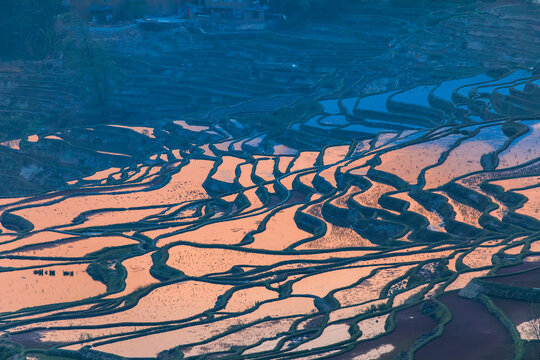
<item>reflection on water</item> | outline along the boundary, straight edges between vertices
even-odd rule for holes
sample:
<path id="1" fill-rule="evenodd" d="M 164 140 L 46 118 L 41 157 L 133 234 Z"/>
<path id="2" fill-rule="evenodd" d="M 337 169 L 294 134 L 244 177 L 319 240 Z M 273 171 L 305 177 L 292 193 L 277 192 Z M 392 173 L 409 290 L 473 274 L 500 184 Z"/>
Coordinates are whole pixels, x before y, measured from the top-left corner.
<path id="1" fill-rule="evenodd" d="M 47 305 L 80 300 L 105 293 L 106 288 L 102 283 L 95 281 L 86 273 L 86 265 L 71 264 L 73 265 L 50 266 L 43 268 L 39 268 L 6 272 L 0 273 L 0 279 L 3 289 L 3 295 L 0 299 L 0 308 L 2 312 L 10 312 L 30 307 Z"/>
<path id="2" fill-rule="evenodd" d="M 480 124 L 447 124 L 435 130 L 396 129 L 358 140 L 338 140 L 318 151 L 295 146 L 294 142 L 281 145 L 261 132 L 233 137 L 221 125 L 195 125 L 179 119 L 166 125 L 166 129 L 118 125 L 105 126 L 85 131 L 79 140 L 108 146 L 93 152 L 116 160 L 94 163 L 92 171 L 72 177 L 47 194 L 0 199 L 0 280 L 5 289 L 0 300 L 0 329 L 12 333 L 23 330 L 70 351 L 88 346 L 95 350 L 130 357 L 196 356 L 235 350 L 239 355 L 265 356 L 265 350 L 292 357 L 299 351 L 305 359 L 335 354 L 340 345 L 354 347 L 359 341 L 384 339 L 393 310 L 466 287 L 471 280 L 487 275 L 494 265 L 512 261 L 524 251 L 538 251 L 539 243 L 534 238 L 533 220 L 539 217 L 538 169 L 535 165 L 538 121 L 519 121 L 530 130 L 514 139 L 508 125 L 496 119 Z M 429 108 L 428 93 L 448 99 L 449 86 L 463 86 L 459 80 L 440 87 L 423 85 L 393 96 L 391 100 Z M 346 115 L 336 101 L 324 102 L 325 112 L 338 117 L 320 117 L 317 124 L 337 129 L 352 118 L 355 98 L 348 99 Z M 28 137 L 28 141 L 13 140 L 2 144 L 20 152 L 50 141 L 76 140 L 74 133 Z M 354 359 L 375 359 L 395 351 L 398 344 L 382 341 L 354 352 Z M 359 98 L 356 111 L 387 112 L 386 102 L 393 92 Z M 114 144 L 114 134 L 121 129 L 149 143 L 153 152 L 141 154 L 137 145 Z M 40 178 L 31 167 L 21 172 L 22 176 Z M 176 133 L 184 143 L 166 143 Z M 504 190 L 497 194 L 487 183 Z M 372 125 L 357 126 L 375 131 Z M 458 186 L 450 186 L 458 176 Z"/>

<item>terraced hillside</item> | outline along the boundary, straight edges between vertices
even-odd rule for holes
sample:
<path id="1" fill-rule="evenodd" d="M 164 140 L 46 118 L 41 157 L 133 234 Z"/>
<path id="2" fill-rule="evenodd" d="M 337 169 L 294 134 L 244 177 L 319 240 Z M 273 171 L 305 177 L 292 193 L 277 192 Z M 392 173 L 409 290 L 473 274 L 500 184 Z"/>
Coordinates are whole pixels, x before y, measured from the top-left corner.
<path id="1" fill-rule="evenodd" d="M 178 120 L 150 128 L 111 125 L 72 130 L 5 143 L 15 153 L 33 154 L 61 148 L 64 160 L 109 157 L 118 165 L 69 183 L 61 190 L 30 197 L 2 199 L 1 238 L 2 283 L 8 285 L 1 301 L 1 326 L 11 341 L 29 348 L 47 348 L 54 353 L 70 357 L 77 350 L 89 357 L 96 351 L 128 357 L 194 358 L 199 356 L 227 358 L 374 358 L 434 358 L 442 345 L 454 348 L 447 355 L 481 358 L 534 356 L 534 320 L 528 311 L 529 303 L 539 298 L 535 273 L 540 267 L 539 176 L 540 122 L 526 103 L 538 104 L 538 77 L 518 69 L 496 80 L 484 75 L 368 97 L 322 102 L 326 112 L 290 129 L 322 139 L 356 138 L 325 146 L 319 151 L 304 151 L 256 133 L 238 137 L 242 124 L 232 121 L 225 126 L 202 126 Z M 440 104 L 464 114 L 460 121 L 452 120 Z M 138 150 L 142 146 L 156 150 L 146 159 Z M 37 166 L 28 165 L 20 170 L 31 177 Z M 480 102 L 485 110 L 482 119 L 473 113 Z M 436 120 L 421 116 L 430 112 L 440 114 Z M 138 165 L 121 166 L 130 159 L 138 159 Z M 469 299 L 456 297 L 455 289 Z M 411 122 L 392 120 L 404 116 Z M 498 338 L 496 347 L 489 339 Z"/>
<path id="2" fill-rule="evenodd" d="M 486 71 L 497 77 L 516 67 L 533 68 L 538 61 L 540 9 L 526 0 L 500 0 L 494 3 L 474 2 L 461 4 L 456 0 L 415 2 L 405 6 L 398 1 L 363 3 L 359 10 L 330 21 L 313 21 L 299 26 L 287 25 L 286 29 L 258 33 L 226 34 L 204 34 L 192 29 L 179 29 L 163 32 L 146 32 L 130 26 L 82 29 L 66 21 L 59 51 L 55 58 L 40 62 L 17 62 L 0 65 L 0 138 L 11 139 L 34 132 L 49 132 L 75 125 L 119 123 L 136 126 L 153 126 L 156 121 L 189 117 L 196 121 L 216 121 L 233 114 L 268 112 L 323 96 L 346 98 L 424 84 L 436 84 L 445 80 L 477 75 Z"/>
<path id="3" fill-rule="evenodd" d="M 232 85 L 221 92 L 237 99 L 187 111 L 182 106 L 210 99 L 218 81 L 183 88 L 190 100 L 157 91 L 169 86 L 166 72 L 150 82 L 151 71 L 128 80 L 145 84 L 112 104 L 119 107 L 117 115 L 91 123 L 76 117 L 80 103 L 65 106 L 76 121 L 68 126 L 46 127 L 1 140 L 0 162 L 3 176 L 0 203 L 0 358 L 49 360 L 146 358 L 173 359 L 527 359 L 538 359 L 540 345 L 540 74 L 534 64 L 540 53 L 539 40 L 526 34 L 538 32 L 540 24 L 528 17 L 536 8 L 522 2 L 498 2 L 470 10 L 446 4 L 419 15 L 434 36 L 423 42 L 427 27 L 418 28 L 404 36 L 391 35 L 391 49 L 380 50 L 378 57 L 352 64 L 338 52 L 328 55 L 331 65 L 348 62 L 337 74 L 322 68 L 307 71 L 303 80 L 324 79 L 308 92 L 284 94 L 272 80 Z M 428 49 L 443 45 L 446 30 L 452 39 L 478 40 L 481 45 L 465 45 L 469 59 L 430 58 Z M 485 28 L 491 16 L 500 20 L 498 29 L 517 27 L 496 41 Z M 392 21 L 412 22 L 420 10 L 401 10 Z M 21 103 L 4 98 L 4 112 L 27 111 Z M 60 89 L 27 85 L 52 100 Z M 139 106 L 125 120 L 119 108 L 128 100 Z M 319 66 L 324 62 L 308 50 L 303 56 Z M 209 62 L 218 55 L 202 52 L 199 61 Z M 470 22 L 459 27 L 462 11 Z M 295 114 L 282 128 L 272 127 Z M 20 86 L 20 99 L 31 96 Z M 291 90 L 300 83 L 285 79 Z M 316 36 L 331 37 L 331 32 L 319 31 Z M 275 63 L 262 73 L 277 72 Z M 482 58 L 484 52 L 496 51 L 491 58 Z M 66 74 L 63 84 L 76 82 Z M 16 82 L 13 78 L 6 88 L 15 89 Z M 148 66 L 166 66 L 149 61 Z M 195 47 L 207 45 L 194 40 Z"/>

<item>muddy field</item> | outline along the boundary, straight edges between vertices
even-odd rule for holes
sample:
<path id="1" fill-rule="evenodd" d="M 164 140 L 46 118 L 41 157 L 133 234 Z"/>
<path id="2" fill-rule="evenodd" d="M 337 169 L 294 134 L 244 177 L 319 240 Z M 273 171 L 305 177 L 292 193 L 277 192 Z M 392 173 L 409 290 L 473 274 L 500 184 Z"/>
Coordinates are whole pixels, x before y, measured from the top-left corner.
<path id="1" fill-rule="evenodd" d="M 435 9 L 392 8 L 384 29 L 366 28 L 375 19 L 368 14 L 344 19 L 348 29 L 341 42 L 335 23 L 319 33 L 289 29 L 287 42 L 280 33 L 265 33 L 248 40 L 214 40 L 187 33 L 143 33 L 136 29 L 100 36 L 127 79 L 113 90 L 108 116 L 92 122 L 86 107 L 92 102 L 73 89 L 81 79 L 65 79 L 66 92 L 46 82 L 38 88 L 24 67 L 2 71 L 4 112 L 24 114 L 27 105 L 51 115 L 43 103 L 61 93 L 76 100 L 63 115 L 77 120 L 70 126 L 43 125 L 4 133 L 0 143 L 0 159 L 4 181 L 0 201 L 0 282 L 4 289 L 0 302 L 0 355 L 22 352 L 27 359 L 114 359 L 125 358 L 196 359 L 535 359 L 539 343 L 540 295 L 538 280 L 540 245 L 540 73 L 535 63 L 540 53 L 538 7 L 518 1 L 497 1 L 472 9 L 449 2 Z M 41 73 L 43 77 L 68 75 L 60 64 Z M 464 54 L 441 51 L 443 44 L 461 46 Z M 151 42 L 145 49 L 134 51 L 141 40 Z M 400 36 L 398 29 L 408 29 L 407 36 Z"/>

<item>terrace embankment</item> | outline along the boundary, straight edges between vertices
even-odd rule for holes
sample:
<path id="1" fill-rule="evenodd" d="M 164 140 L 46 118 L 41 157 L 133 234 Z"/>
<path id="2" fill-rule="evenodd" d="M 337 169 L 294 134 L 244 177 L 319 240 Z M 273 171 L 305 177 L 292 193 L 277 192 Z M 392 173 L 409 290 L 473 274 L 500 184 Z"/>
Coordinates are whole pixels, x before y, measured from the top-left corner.
<path id="1" fill-rule="evenodd" d="M 430 358 L 443 341 L 450 354 L 492 354 L 483 347 L 486 328 L 499 338 L 496 354 L 527 354 L 531 345 L 530 329 L 536 319 L 511 311 L 498 297 L 529 306 L 536 298 L 536 265 L 527 265 L 539 248 L 534 206 L 523 213 L 517 213 L 536 197 L 511 196 L 538 187 L 537 155 L 528 154 L 518 166 L 482 167 L 480 154 L 476 154 L 477 165 L 468 164 L 450 176 L 446 172 L 461 165 L 452 155 L 473 138 L 488 145 L 480 148 L 499 157 L 535 134 L 536 121 L 501 116 L 494 120 L 445 124 L 433 129 L 380 134 L 359 148 L 360 141 L 329 146 L 320 152 L 295 149 L 295 156 L 267 152 L 278 147 L 277 140 L 261 139 L 256 147 L 219 147 L 219 141 L 238 142 L 219 125 L 201 126 L 185 121 L 170 122 L 159 128 L 146 129 L 100 125 L 84 131 L 57 132 L 55 142 L 101 147 L 122 132 L 164 148 L 133 166 L 117 166 L 65 184 L 59 190 L 36 196 L 2 199 L 1 259 L 5 281 L 12 284 L 4 299 L 3 328 L 17 344 L 28 335 L 52 353 L 64 356 L 98 356 L 99 352 L 129 357 L 219 354 L 234 357 L 270 353 L 276 358 L 301 358 L 309 356 L 413 356 Z M 383 163 L 396 158 L 392 152 L 408 153 L 422 144 L 428 149 L 447 138 L 447 147 L 435 158 L 403 179 L 400 166 Z M 124 143 L 119 149 L 106 148 L 119 156 L 142 157 Z M 42 141 L 40 136 L 11 151 L 24 153 Z M 191 146 L 173 149 L 176 135 Z M 482 134 L 503 132 L 505 137 L 487 138 Z M 499 205 L 504 208 L 501 218 L 492 215 Z M 318 327 L 303 327 L 300 323 L 318 321 Z M 460 299 L 455 292 L 460 289 L 470 299 Z M 477 314 L 473 327 L 468 311 Z M 20 301 L 20 293 L 28 294 L 28 300 Z M 271 334 L 262 330 L 269 327 L 277 330 Z M 508 186 L 507 179 L 515 180 L 515 187 Z M 513 125 L 523 131 L 507 131 Z"/>
<path id="2" fill-rule="evenodd" d="M 96 110 L 96 122 L 39 129 L 2 140 L 0 161 L 4 163 L 0 203 L 0 283 L 9 285 L 0 302 L 1 349 L 11 355 L 27 351 L 28 357 L 88 359 L 143 358 L 310 359 L 324 358 L 383 359 L 481 358 L 522 359 L 536 355 L 538 320 L 538 299 L 540 136 L 538 70 L 531 66 L 540 53 L 530 28 L 519 31 L 509 29 L 531 20 L 537 8 L 516 2 L 462 6 L 440 3 L 438 9 L 388 7 L 388 22 L 364 38 L 376 20 L 368 14 L 344 19 L 349 36 L 337 42 L 335 25 L 328 24 L 326 37 L 298 30 L 292 39 L 277 33 L 262 33 L 251 39 L 200 39 L 189 33 L 100 33 L 127 79 L 112 91 L 108 118 Z M 462 47 L 468 62 L 459 66 L 438 55 L 442 43 L 453 44 L 459 39 L 466 42 Z M 531 45 L 508 66 L 505 53 L 525 44 Z M 486 60 L 501 32 L 509 35 L 498 42 L 505 49 Z M 253 108 L 265 99 L 276 102 L 277 112 L 271 105 L 256 115 Z M 388 28 L 402 29 L 415 28 L 402 37 Z M 60 62 L 47 71 L 67 71 Z"/>

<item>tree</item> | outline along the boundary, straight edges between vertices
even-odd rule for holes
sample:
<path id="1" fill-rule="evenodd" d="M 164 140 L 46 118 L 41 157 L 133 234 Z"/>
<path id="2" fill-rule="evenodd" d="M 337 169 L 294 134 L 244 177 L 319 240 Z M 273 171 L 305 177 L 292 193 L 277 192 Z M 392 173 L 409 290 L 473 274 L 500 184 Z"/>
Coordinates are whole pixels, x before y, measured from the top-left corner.
<path id="1" fill-rule="evenodd" d="M 60 0 L 18 0 L 16 1 L 0 1 L 0 58 L 7 59 L 21 58 L 34 59 L 38 59 L 46 57 L 55 51 L 56 47 L 55 17 L 61 10 Z"/>
<path id="2" fill-rule="evenodd" d="M 73 69 L 81 78 L 96 109 L 100 111 L 102 119 L 106 119 L 108 115 L 109 103 L 110 86 L 119 76 L 118 70 L 105 47 L 92 38 L 87 24 L 74 14 L 68 14 L 64 17 L 64 21 L 68 30 L 60 46 L 63 60 L 67 67 Z"/>
<path id="3" fill-rule="evenodd" d="M 146 8 L 144 0 L 129 0 L 127 4 L 127 12 L 126 17 L 131 19 L 135 19 L 140 18 L 144 16 L 146 11 L 145 12 Z"/>

